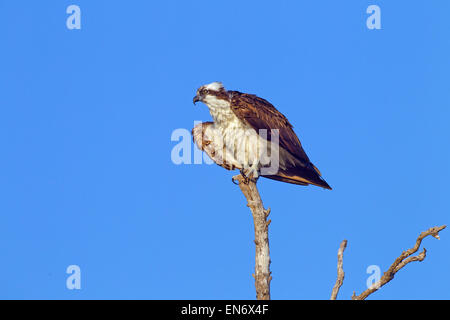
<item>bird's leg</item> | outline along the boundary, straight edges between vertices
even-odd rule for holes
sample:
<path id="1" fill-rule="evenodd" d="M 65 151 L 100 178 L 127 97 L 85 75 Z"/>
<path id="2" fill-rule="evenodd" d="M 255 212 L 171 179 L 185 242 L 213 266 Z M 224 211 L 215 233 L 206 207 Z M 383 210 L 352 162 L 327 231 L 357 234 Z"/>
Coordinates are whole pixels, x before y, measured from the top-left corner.
<path id="1" fill-rule="evenodd" d="M 244 169 L 240 169 L 240 173 L 242 176 L 243 178 L 244 176 L 244 183 L 247 184 L 249 183 L 249 178 L 246 174 Z"/>
<path id="2" fill-rule="evenodd" d="M 257 180 L 259 176 L 258 164 L 259 163 L 255 161 L 252 165 L 249 170 L 249 175 L 251 174 L 253 179 Z"/>
<path id="3" fill-rule="evenodd" d="M 257 180 L 259 175 L 258 174 L 258 170 L 257 165 L 252 165 L 250 168 L 246 169 L 241 169 L 240 172 L 242 176 L 243 176 L 245 180 L 244 181 L 247 185 L 251 179 L 253 181 L 256 182 Z"/>

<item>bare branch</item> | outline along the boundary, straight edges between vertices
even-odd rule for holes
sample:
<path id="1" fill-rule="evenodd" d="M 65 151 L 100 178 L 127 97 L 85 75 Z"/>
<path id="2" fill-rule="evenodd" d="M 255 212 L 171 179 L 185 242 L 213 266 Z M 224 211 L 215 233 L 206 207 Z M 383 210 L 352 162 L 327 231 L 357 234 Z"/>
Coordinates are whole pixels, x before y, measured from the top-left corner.
<path id="1" fill-rule="evenodd" d="M 379 281 L 358 296 L 354 292 L 352 298 L 354 300 L 362 300 L 366 299 L 369 295 L 375 292 L 380 288 L 392 280 L 397 272 L 407 265 L 408 263 L 416 261 L 423 261 L 426 256 L 426 249 L 424 248 L 422 252 L 416 256 L 411 256 L 419 250 L 423 239 L 428 236 L 432 236 L 437 239 L 439 239 L 439 232 L 446 228 L 445 224 L 444 226 L 431 228 L 426 231 L 421 233 L 417 239 L 414 247 L 405 251 L 400 255 L 383 275 Z"/>
<path id="2" fill-rule="evenodd" d="M 270 213 L 270 209 L 265 210 L 258 190 L 256 186 L 256 182 L 251 179 L 246 179 L 241 175 L 233 176 L 233 181 L 238 181 L 241 190 L 247 200 L 247 205 L 251 210 L 253 216 L 255 233 L 255 272 L 253 276 L 255 280 L 255 286 L 258 300 L 270 300 L 270 283 L 272 279 L 270 269 L 270 254 L 269 247 L 268 228 L 271 221 L 266 221 Z"/>
<path id="3" fill-rule="evenodd" d="M 335 284 L 332 290 L 332 292 L 330 300 L 336 300 L 338 294 L 341 286 L 342 286 L 344 280 L 345 274 L 343 268 L 343 255 L 345 250 L 347 246 L 347 240 L 343 240 L 340 245 L 340 247 L 338 251 L 338 256 L 337 275 L 337 279 Z"/>

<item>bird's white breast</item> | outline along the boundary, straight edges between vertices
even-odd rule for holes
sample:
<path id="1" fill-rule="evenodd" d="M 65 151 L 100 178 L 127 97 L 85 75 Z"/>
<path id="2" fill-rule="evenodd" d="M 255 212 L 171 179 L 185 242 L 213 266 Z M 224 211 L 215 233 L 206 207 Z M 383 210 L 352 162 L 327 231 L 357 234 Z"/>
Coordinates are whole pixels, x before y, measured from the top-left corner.
<path id="1" fill-rule="evenodd" d="M 214 120 L 214 127 L 217 133 L 216 137 L 223 140 L 214 142 L 218 146 L 222 145 L 227 150 L 227 154 L 231 155 L 234 159 L 225 159 L 228 161 L 234 163 L 238 163 L 240 167 L 247 168 L 253 165 L 258 166 L 261 159 L 261 153 L 267 146 L 267 141 L 261 138 L 254 129 L 239 119 L 230 108 L 230 102 L 223 100 L 213 98 L 215 99 L 208 99 L 206 103 Z"/>

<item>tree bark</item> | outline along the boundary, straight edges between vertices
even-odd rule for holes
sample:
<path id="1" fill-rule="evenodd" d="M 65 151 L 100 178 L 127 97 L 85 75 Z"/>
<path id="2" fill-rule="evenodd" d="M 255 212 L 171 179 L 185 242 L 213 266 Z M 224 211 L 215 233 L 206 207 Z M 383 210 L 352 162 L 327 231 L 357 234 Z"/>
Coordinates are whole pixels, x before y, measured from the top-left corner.
<path id="1" fill-rule="evenodd" d="M 256 185 L 256 181 L 244 178 L 241 174 L 236 176 L 232 179 L 239 182 L 239 186 L 247 201 L 247 205 L 250 209 L 253 215 L 255 235 L 255 272 L 253 276 L 255 280 L 256 296 L 257 300 L 270 300 L 270 284 L 271 280 L 270 263 L 271 263 L 269 245 L 268 228 L 271 220 L 267 220 L 270 213 L 270 209 L 264 209 L 260 195 Z"/>
<path id="2" fill-rule="evenodd" d="M 343 240 L 338 251 L 338 256 L 337 275 L 337 279 L 335 284 L 332 290 L 332 292 L 330 300 L 336 300 L 340 289 L 343 284 L 344 278 L 345 278 L 345 274 L 343 268 L 343 258 L 344 252 L 347 246 L 347 240 Z"/>

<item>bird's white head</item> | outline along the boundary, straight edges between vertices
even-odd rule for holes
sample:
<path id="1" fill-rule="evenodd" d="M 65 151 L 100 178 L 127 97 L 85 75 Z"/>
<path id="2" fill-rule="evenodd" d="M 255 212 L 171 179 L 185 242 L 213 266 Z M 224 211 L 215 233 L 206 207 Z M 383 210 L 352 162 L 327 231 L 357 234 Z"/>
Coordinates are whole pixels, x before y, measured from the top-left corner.
<path id="1" fill-rule="evenodd" d="M 219 91 L 224 90 L 224 87 L 222 83 L 220 82 L 212 82 L 212 83 L 205 85 L 202 87 L 208 90 L 215 91 Z"/>
<path id="2" fill-rule="evenodd" d="M 228 93 L 221 82 L 214 82 L 209 84 L 201 86 L 197 91 L 196 95 L 193 99 L 193 103 L 202 102 L 206 104 L 209 108 L 213 107 L 217 107 L 229 101 L 229 97 Z"/>

